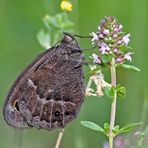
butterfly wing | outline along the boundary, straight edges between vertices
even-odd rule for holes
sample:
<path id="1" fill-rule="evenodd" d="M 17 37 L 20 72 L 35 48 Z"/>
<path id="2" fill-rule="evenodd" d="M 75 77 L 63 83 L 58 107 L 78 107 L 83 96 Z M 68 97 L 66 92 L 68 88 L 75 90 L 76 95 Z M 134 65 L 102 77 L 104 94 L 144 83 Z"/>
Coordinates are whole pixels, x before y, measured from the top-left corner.
<path id="1" fill-rule="evenodd" d="M 41 54 L 29 65 L 27 67 L 17 78 L 11 88 L 9 92 L 5 101 L 3 110 L 4 118 L 8 124 L 9 125 L 18 128 L 27 128 L 31 126 L 27 123 L 26 119 L 20 111 L 19 104 L 20 101 L 24 95 L 25 92 L 20 90 L 22 87 L 26 87 L 24 86 L 23 85 L 25 80 L 26 82 L 26 78 L 29 73 L 31 74 L 34 70 L 34 68 L 39 68 L 42 62 L 43 64 L 45 55 L 46 55 L 50 52 L 52 53 L 54 51 L 55 47 L 53 47 L 49 49 Z"/>
<path id="2" fill-rule="evenodd" d="M 82 54 L 79 49 L 80 49 L 78 45 L 74 40 L 72 43 L 66 40 L 67 41 L 62 43 L 58 46 L 53 47 L 45 52 L 40 56 L 29 66 L 27 68 L 18 78 L 12 87 L 6 101 L 4 108 L 4 115 L 5 119 L 9 125 L 20 128 L 23 127 L 28 127 L 32 126 L 34 127 L 47 129 L 49 130 L 55 128 L 59 128 L 63 127 L 77 116 L 79 110 L 84 98 L 83 74 L 82 67 L 75 68 L 75 66 L 79 64 L 82 59 Z"/>

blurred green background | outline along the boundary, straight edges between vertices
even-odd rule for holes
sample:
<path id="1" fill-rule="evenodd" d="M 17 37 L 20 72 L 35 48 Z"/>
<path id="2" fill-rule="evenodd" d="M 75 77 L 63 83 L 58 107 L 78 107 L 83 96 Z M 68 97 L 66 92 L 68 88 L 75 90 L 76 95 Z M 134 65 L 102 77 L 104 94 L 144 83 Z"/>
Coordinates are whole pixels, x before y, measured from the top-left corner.
<path id="1" fill-rule="evenodd" d="M 117 0 L 95 0 L 91 1 L 87 0 L 71 0 L 74 6 L 74 10 L 70 14 L 70 19 L 76 23 L 76 33 L 84 35 L 88 35 L 91 31 L 96 31 L 100 19 L 105 16 L 109 16 L 111 15 L 116 16 L 120 23 L 123 24 L 125 30 L 130 32 L 132 36 L 130 44 L 134 52 L 132 65 L 135 65 L 141 69 L 140 73 L 118 69 L 118 82 L 126 86 L 127 90 L 127 95 L 125 98 L 118 101 L 116 121 L 117 124 L 123 125 L 127 123 L 143 121 L 145 126 L 147 125 L 147 117 L 148 109 L 146 105 L 148 101 L 148 68 L 147 64 L 148 60 L 148 8 L 147 10 L 148 0 L 123 0 L 125 1 Z M 32 0 L 28 1 L 24 0 L 1 0 L 0 3 L 0 111 L 0 148 L 15 148 L 15 144 L 17 137 L 21 139 L 13 128 L 8 126 L 3 119 L 2 111 L 3 105 L 6 95 L 17 75 L 43 50 L 36 39 L 36 35 L 39 29 L 43 27 L 42 17 L 47 13 L 54 14 L 59 11 L 59 0 L 40 0 L 36 1 Z M 79 122 L 82 120 L 89 120 L 99 124 L 99 125 L 103 125 L 104 122 L 109 121 L 110 111 L 110 102 L 105 97 L 101 98 L 90 97 L 86 98 L 78 118 L 67 126 L 62 143 L 61 148 L 101 148 L 104 141 L 108 139 L 104 136 L 81 126 Z M 58 129 L 50 132 L 42 130 L 32 129 L 24 130 L 23 142 L 20 148 L 53 148 L 58 133 Z M 90 44 L 85 40 L 81 40 L 81 46 L 86 48 Z M 144 103 L 146 107 L 144 109 Z"/>

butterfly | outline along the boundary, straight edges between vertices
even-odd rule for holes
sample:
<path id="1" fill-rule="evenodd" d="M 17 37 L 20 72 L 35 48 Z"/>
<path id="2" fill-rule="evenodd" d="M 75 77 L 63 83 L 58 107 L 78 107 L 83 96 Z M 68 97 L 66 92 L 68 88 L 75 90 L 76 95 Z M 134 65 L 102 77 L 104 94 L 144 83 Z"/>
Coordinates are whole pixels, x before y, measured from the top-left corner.
<path id="1" fill-rule="evenodd" d="M 84 56 L 80 47 L 74 36 L 65 32 L 63 39 L 57 44 L 52 47 L 39 55 L 17 78 L 11 88 L 7 96 L 4 106 L 3 110 L 4 118 L 8 125 L 17 128 L 26 128 L 33 127 L 41 129 L 51 130 L 57 128 L 62 128 L 66 126 L 69 122 L 76 118 L 80 110 L 80 108 L 84 100 L 85 91 L 84 88 L 84 78 L 82 66 L 84 65 Z"/>

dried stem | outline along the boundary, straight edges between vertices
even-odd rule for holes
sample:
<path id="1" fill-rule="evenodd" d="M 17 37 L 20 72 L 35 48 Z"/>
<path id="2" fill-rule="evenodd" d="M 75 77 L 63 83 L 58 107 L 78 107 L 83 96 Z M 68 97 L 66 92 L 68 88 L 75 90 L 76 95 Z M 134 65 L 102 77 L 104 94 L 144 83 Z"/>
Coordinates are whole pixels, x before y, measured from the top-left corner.
<path id="1" fill-rule="evenodd" d="M 110 120 L 110 125 L 109 138 L 109 142 L 110 148 L 113 148 L 113 137 L 114 139 L 113 130 L 115 122 L 116 109 L 116 105 L 117 95 L 115 91 L 115 94 L 113 98 L 112 99 L 111 109 Z M 111 82 L 112 86 L 116 86 L 116 71 L 115 64 L 115 60 L 113 57 L 112 61 L 110 71 L 111 69 Z"/>
<path id="2" fill-rule="evenodd" d="M 58 137 L 54 148 L 59 148 L 64 134 L 64 129 L 63 129 L 59 132 Z"/>
<path id="3" fill-rule="evenodd" d="M 12 147 L 18 148 L 22 148 L 23 147 L 23 143 L 25 132 L 23 129 L 15 129 L 15 133 L 13 142 Z"/>

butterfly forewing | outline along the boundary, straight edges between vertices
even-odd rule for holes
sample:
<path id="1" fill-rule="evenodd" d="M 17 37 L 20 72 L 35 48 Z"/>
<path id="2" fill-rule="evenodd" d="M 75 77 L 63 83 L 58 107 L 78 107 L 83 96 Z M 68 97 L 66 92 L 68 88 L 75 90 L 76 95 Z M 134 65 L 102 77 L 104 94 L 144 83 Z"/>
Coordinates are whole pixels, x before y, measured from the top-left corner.
<path id="1" fill-rule="evenodd" d="M 84 98 L 83 72 L 81 65 L 83 61 L 83 55 L 81 52 L 80 48 L 75 39 L 71 36 L 65 35 L 64 39 L 62 40 L 60 44 L 49 49 L 42 54 L 30 65 L 26 69 L 18 78 L 12 87 L 5 103 L 4 110 L 4 117 L 8 124 L 14 127 L 34 127 L 48 129 L 61 128 L 63 127 L 72 120 L 77 117 L 79 110 Z"/>

